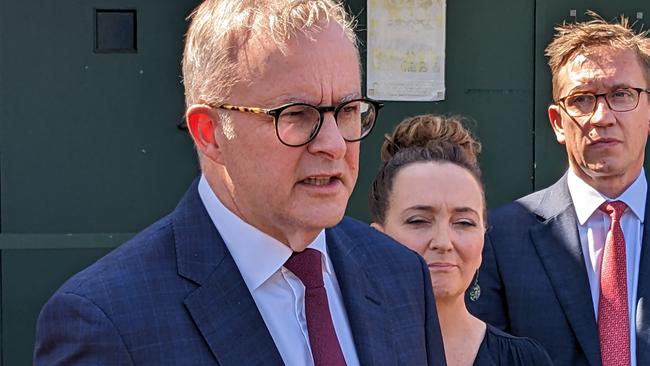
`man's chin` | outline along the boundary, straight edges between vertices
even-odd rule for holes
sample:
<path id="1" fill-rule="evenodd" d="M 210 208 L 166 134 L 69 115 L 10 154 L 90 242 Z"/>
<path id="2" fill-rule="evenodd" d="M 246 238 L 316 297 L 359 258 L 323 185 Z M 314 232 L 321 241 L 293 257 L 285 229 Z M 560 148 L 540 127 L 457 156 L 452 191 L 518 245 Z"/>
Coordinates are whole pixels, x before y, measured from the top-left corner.
<path id="1" fill-rule="evenodd" d="M 306 214 L 302 221 L 306 225 L 318 229 L 330 228 L 336 225 L 341 221 L 343 217 L 345 212 L 344 210 L 330 211 L 315 210 L 311 212 Z"/>
<path id="2" fill-rule="evenodd" d="M 320 229 L 327 228 L 337 225 L 343 218 L 347 205 L 350 196 L 342 191 L 335 195 L 327 197 L 321 197 L 305 196 L 297 197 L 292 203 L 293 208 L 290 213 L 295 221 L 307 227 L 318 228 Z"/>
<path id="3" fill-rule="evenodd" d="M 582 169 L 584 173 L 594 178 L 600 178 L 609 176 L 620 175 L 619 169 L 610 162 L 604 161 L 600 161 L 593 163 L 588 164 Z"/>
<path id="4" fill-rule="evenodd" d="M 592 176 L 606 172 L 610 168 L 611 164 L 608 160 L 601 156 L 574 156 L 575 159 L 571 159 L 572 156 L 569 156 L 569 165 L 570 167 L 576 175 L 581 176 L 585 175 L 588 176 Z"/>
<path id="5" fill-rule="evenodd" d="M 597 164 L 591 164 L 581 168 L 576 174 L 585 181 L 594 180 L 604 181 L 613 179 L 618 180 L 622 179 L 627 180 L 625 177 L 635 177 L 639 174 L 634 174 L 632 169 L 628 167 L 623 167 L 609 163 L 599 163 Z"/>
<path id="6" fill-rule="evenodd" d="M 344 213 L 344 212 L 339 213 L 341 214 L 333 215 L 327 215 L 327 217 L 322 217 L 322 218 L 318 220 L 318 226 L 324 228 L 330 228 L 337 225 L 343 219 Z"/>

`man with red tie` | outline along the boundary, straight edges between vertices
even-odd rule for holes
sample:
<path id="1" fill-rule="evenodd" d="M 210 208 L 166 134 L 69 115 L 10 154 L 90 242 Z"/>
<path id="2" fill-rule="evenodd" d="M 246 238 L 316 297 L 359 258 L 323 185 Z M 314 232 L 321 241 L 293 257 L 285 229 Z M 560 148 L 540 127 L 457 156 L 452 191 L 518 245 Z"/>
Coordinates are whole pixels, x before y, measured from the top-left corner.
<path id="1" fill-rule="evenodd" d="M 548 109 L 548 116 L 558 142 L 565 145 L 569 168 L 566 174 L 552 186 L 515 201 L 491 213 L 480 275 L 481 297 L 477 302 L 469 302 L 472 312 L 487 321 L 516 335 L 534 338 L 541 342 L 558 365 L 650 365 L 650 232 L 645 224 L 649 215 L 646 175 L 643 168 L 645 148 L 650 129 L 650 44 L 645 32 L 640 34 L 633 31 L 623 16 L 618 23 L 608 23 L 594 13 L 591 21 L 559 25 L 556 34 L 546 50 L 553 79 L 553 102 Z"/>
<path id="2" fill-rule="evenodd" d="M 420 256 L 361 222 L 343 216 L 358 175 L 360 141 L 370 133 L 382 104 L 362 97 L 360 67 L 353 24 L 341 2 L 334 0 L 205 0 L 193 13 L 186 38 L 183 65 L 187 124 L 198 153 L 202 171 L 174 211 L 65 283 L 45 305 L 38 320 L 34 364 L 39 365 L 200 365 L 238 366 L 261 365 L 317 366 L 394 365 L 445 365 L 445 359 L 428 269 Z"/>

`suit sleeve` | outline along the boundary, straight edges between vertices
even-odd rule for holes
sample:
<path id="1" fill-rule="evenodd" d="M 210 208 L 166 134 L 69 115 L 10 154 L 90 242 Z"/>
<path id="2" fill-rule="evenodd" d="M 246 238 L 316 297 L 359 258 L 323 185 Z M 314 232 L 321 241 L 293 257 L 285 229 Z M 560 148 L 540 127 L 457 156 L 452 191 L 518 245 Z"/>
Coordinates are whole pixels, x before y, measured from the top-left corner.
<path id="1" fill-rule="evenodd" d="M 482 263 L 479 272 L 479 278 L 478 282 L 481 290 L 481 294 L 478 300 L 473 301 L 466 295 L 466 303 L 471 313 L 489 324 L 508 333 L 510 329 L 507 313 L 507 306 L 503 284 L 490 234 L 488 233 L 485 237 L 484 247 L 482 257 Z"/>
<path id="2" fill-rule="evenodd" d="M 37 323 L 34 357 L 34 365 L 134 365 L 121 336 L 114 325 L 101 308 L 85 297 L 71 293 L 56 293 L 42 310 Z"/>
<path id="3" fill-rule="evenodd" d="M 420 256 L 420 261 L 423 274 L 426 317 L 426 340 L 428 365 L 434 365 L 438 366 L 442 365 L 446 365 L 446 360 L 443 341 L 433 292 L 429 271 L 423 259 Z"/>

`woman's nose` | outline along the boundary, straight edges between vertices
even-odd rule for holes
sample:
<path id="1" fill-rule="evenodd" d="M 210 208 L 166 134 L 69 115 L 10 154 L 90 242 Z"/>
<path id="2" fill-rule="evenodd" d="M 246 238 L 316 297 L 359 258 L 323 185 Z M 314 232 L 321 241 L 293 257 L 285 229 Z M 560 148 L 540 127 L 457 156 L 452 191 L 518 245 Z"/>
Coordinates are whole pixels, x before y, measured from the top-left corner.
<path id="1" fill-rule="evenodd" d="M 436 228 L 434 233 L 429 243 L 429 249 L 432 250 L 446 251 L 451 250 L 452 246 L 450 238 L 451 238 L 450 233 L 448 228 Z"/>

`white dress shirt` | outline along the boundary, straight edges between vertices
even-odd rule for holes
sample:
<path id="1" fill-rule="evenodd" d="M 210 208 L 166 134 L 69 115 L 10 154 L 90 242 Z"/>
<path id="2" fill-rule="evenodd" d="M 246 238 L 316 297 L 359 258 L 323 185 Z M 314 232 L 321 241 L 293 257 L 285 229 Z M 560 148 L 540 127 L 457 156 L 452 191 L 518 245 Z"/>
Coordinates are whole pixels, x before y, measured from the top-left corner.
<path id="1" fill-rule="evenodd" d="M 638 278 L 647 190 L 647 184 L 643 168 L 635 181 L 619 197 L 610 198 L 600 193 L 579 178 L 569 168 L 568 179 L 568 186 L 574 205 L 578 220 L 578 229 L 590 286 L 594 310 L 597 319 L 600 288 L 600 273 L 604 246 L 611 222 L 610 216 L 599 210 L 599 206 L 606 201 L 623 201 L 628 207 L 621 219 L 621 226 L 624 234 L 626 246 L 626 262 L 630 334 L 630 343 L 631 365 L 636 366 L 636 305 Z"/>
<path id="2" fill-rule="evenodd" d="M 304 285 L 294 274 L 283 266 L 292 253 L 290 248 L 242 220 L 223 205 L 211 189 L 204 176 L 201 176 L 198 187 L 199 195 L 211 218 L 234 260 L 247 286 L 285 364 L 289 366 L 314 365 L 310 347 L 304 308 Z M 327 252 L 325 233 L 324 229 L 308 247 L 320 251 L 322 255 L 323 278 L 333 322 L 346 363 L 350 366 L 359 365 L 359 363 L 336 275 Z"/>

